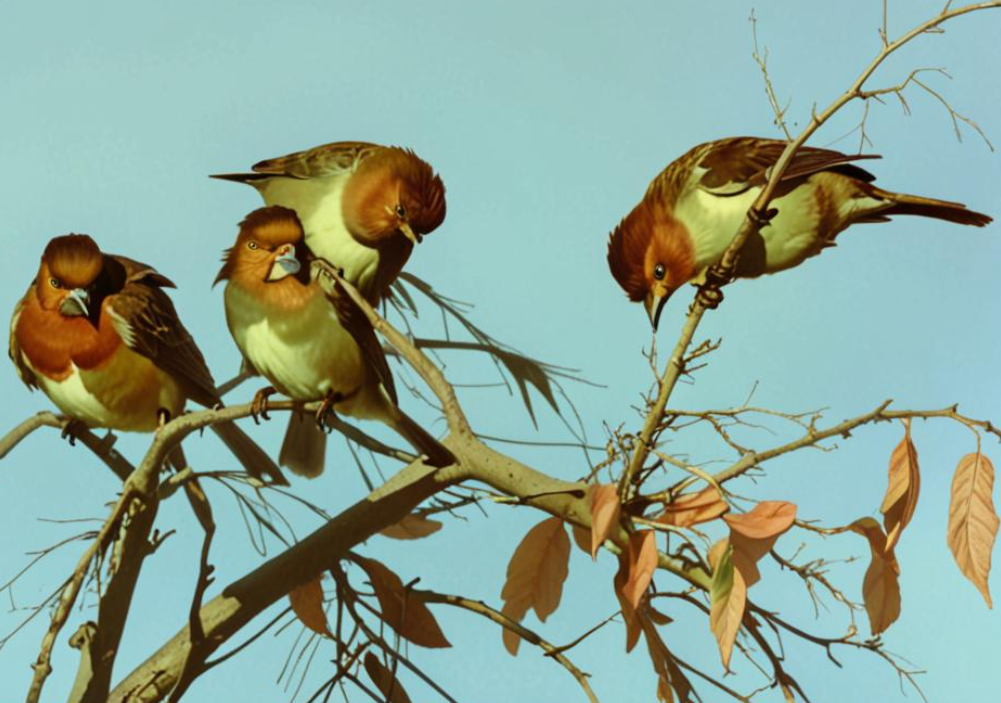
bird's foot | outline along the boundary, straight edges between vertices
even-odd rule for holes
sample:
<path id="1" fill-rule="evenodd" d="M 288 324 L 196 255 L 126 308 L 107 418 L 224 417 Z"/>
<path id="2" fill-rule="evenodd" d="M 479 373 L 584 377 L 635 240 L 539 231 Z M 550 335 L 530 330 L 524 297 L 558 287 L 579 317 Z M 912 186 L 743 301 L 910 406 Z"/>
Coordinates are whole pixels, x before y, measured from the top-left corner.
<path id="1" fill-rule="evenodd" d="M 759 229 L 769 224 L 772 219 L 778 214 L 778 210 L 775 208 L 770 208 L 764 211 L 752 208 L 748 212 L 748 217 Z"/>
<path id="2" fill-rule="evenodd" d="M 165 426 L 172 419 L 172 415 L 170 411 L 162 407 L 157 409 L 156 413 L 157 417 L 157 434 L 162 431 Z"/>
<path id="3" fill-rule="evenodd" d="M 723 292 L 719 287 L 711 286 L 704 286 L 698 291 L 697 299 L 700 304 L 707 309 L 714 310 L 721 304 L 724 298 Z"/>
<path id="4" fill-rule="evenodd" d="M 69 418 L 63 426 L 60 435 L 61 439 L 68 440 L 70 446 L 75 446 L 77 432 L 86 429 L 86 425 L 82 422 L 78 420 Z"/>
<path id="5" fill-rule="evenodd" d="M 266 386 L 256 392 L 251 405 L 251 416 L 255 424 L 259 424 L 259 418 L 266 421 L 270 420 L 268 412 L 268 397 L 277 391 L 273 386 Z"/>
<path id="6" fill-rule="evenodd" d="M 315 414 L 315 420 L 317 425 L 321 431 L 329 432 L 333 430 L 326 425 L 326 418 L 329 414 L 333 414 L 333 407 L 336 403 L 341 402 L 344 398 L 343 394 L 330 392 L 326 396 Z"/>

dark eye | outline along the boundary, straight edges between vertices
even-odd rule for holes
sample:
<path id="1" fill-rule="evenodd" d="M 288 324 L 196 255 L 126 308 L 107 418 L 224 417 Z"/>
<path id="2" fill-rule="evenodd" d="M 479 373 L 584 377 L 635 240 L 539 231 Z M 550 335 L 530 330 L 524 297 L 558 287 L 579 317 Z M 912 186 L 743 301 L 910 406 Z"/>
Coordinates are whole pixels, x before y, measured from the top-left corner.
<path id="1" fill-rule="evenodd" d="M 398 217 L 402 219 L 406 217 L 406 209 L 402 204 L 398 204 L 395 210 Z"/>
<path id="2" fill-rule="evenodd" d="M 665 275 L 665 267 L 661 264 L 657 263 L 654 268 L 654 277 L 658 280 L 662 280 Z"/>
<path id="3" fill-rule="evenodd" d="M 256 241 L 250 240 L 247 245 L 248 249 L 254 250 L 258 250 L 259 246 Z"/>
<path id="4" fill-rule="evenodd" d="M 49 282 L 52 288 L 58 289 L 62 287 L 62 285 L 58 279 L 54 278 L 50 278 Z"/>

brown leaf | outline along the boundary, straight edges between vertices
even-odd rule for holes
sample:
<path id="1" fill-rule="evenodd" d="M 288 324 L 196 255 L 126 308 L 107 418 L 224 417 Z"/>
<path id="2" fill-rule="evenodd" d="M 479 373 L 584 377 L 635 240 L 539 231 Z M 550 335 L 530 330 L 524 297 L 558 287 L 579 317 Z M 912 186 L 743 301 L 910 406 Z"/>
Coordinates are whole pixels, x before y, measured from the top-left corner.
<path id="1" fill-rule="evenodd" d="M 320 577 L 316 578 L 292 590 L 289 594 L 290 605 L 297 618 L 307 627 L 318 634 L 331 637 L 323 604 L 323 592 Z"/>
<path id="2" fill-rule="evenodd" d="M 988 585 L 992 551 L 999 526 L 999 519 L 994 506 L 992 495 L 994 479 L 994 467 L 987 457 L 977 452 L 963 457 L 958 465 L 952 482 L 947 541 L 960 571 L 977 587 L 990 609 L 992 602 Z"/>
<path id="3" fill-rule="evenodd" d="M 367 652 L 364 658 L 364 667 L 369 677 L 388 703 L 412 703 L 409 697 L 390 669 L 384 666 L 377 656 L 371 652 Z"/>
<path id="4" fill-rule="evenodd" d="M 746 587 L 750 587 L 761 579 L 756 563 L 772 549 L 778 537 L 790 528 L 795 520 L 796 510 L 795 504 L 782 501 L 766 501 L 760 503 L 749 513 L 741 515 L 730 514 L 722 517 L 731 529 L 730 542 L 734 549 L 732 557 L 734 565 L 741 573 Z"/>
<path id="5" fill-rule="evenodd" d="M 898 577 L 900 570 L 892 549 L 886 547 L 887 540 L 882 528 L 874 518 L 864 517 L 852 523 L 848 528 L 865 537 L 869 543 L 871 552 L 871 562 L 864 578 L 863 587 L 863 597 L 873 636 L 883 632 L 899 617 L 901 603 Z"/>
<path id="6" fill-rule="evenodd" d="M 673 622 L 673 618 L 659 611 L 651 605 L 647 604 L 646 611 L 652 622 L 661 626 L 665 626 Z"/>
<path id="7" fill-rule="evenodd" d="M 359 557 L 355 560 L 368 576 L 380 606 L 382 620 L 391 627 L 402 637 L 415 644 L 430 648 L 443 648 L 451 646 L 443 634 L 436 620 L 419 595 L 405 588 L 400 577 L 383 564 L 373 559 Z"/>
<path id="8" fill-rule="evenodd" d="M 746 586 L 740 572 L 734 568 L 732 560 L 732 547 L 723 552 L 714 570 L 710 590 L 711 605 L 710 612 L 710 629 L 716 638 L 724 667 L 729 671 L 729 663 L 736 637 L 740 627 L 746 602 Z"/>
<path id="9" fill-rule="evenodd" d="M 880 509 L 883 514 L 887 537 L 886 550 L 892 550 L 898 542 L 903 530 L 912 518 L 918 499 L 920 483 L 918 456 L 910 436 L 910 422 L 905 420 L 905 436 L 893 451 L 890 459 L 887 491 Z"/>
<path id="10" fill-rule="evenodd" d="M 524 618 L 529 606 L 527 602 L 510 601 L 505 603 L 501 612 L 515 622 L 519 622 Z M 502 630 L 502 640 L 505 647 L 512 656 L 516 656 L 520 645 L 521 637 L 513 631 L 505 627 Z"/>
<path id="11" fill-rule="evenodd" d="M 628 554 L 622 554 L 618 556 L 619 568 L 613 580 L 613 586 L 616 596 L 619 601 L 627 636 L 626 645 L 626 653 L 630 652 L 635 646 L 638 641 L 641 631 L 641 623 L 636 608 L 622 594 L 628 579 L 630 567 Z"/>
<path id="12" fill-rule="evenodd" d="M 426 537 L 440 530 L 443 524 L 439 521 L 428 519 L 418 514 L 409 514 L 398 522 L 385 528 L 379 532 L 380 535 L 399 540 L 414 540 Z"/>
<path id="13" fill-rule="evenodd" d="M 658 676 L 657 693 L 657 698 L 660 703 L 674 703 L 674 698 L 673 693 L 667 680 L 662 676 Z"/>
<path id="14" fill-rule="evenodd" d="M 653 667 L 658 676 L 658 685 L 657 694 L 659 700 L 668 703 L 673 703 L 675 693 L 679 703 L 689 703 L 691 699 L 692 687 L 665 644 L 653 624 L 652 618 L 647 617 L 653 611 L 646 603 L 638 616 Z"/>
<path id="15" fill-rule="evenodd" d="M 534 610 L 540 621 L 544 621 L 558 606 L 561 598 L 563 584 L 567 576 L 570 544 L 561 519 L 552 516 L 534 527 L 528 532 L 516 549 L 508 565 L 506 582 L 503 587 L 501 597 L 506 602 L 527 602 Z"/>
<path id="16" fill-rule="evenodd" d="M 723 555 L 730 545 L 728 539 L 724 538 L 717 541 L 710 549 L 707 555 L 707 559 L 712 570 L 715 570 L 720 559 Z"/>
<path id="17" fill-rule="evenodd" d="M 619 497 L 615 486 L 610 484 L 598 484 L 591 489 L 591 514 L 592 518 L 591 533 L 591 551 L 592 559 L 596 559 L 597 551 L 607 538 L 613 529 L 618 526 L 621 506 Z"/>
<path id="18" fill-rule="evenodd" d="M 623 597 L 631 604 L 634 609 L 638 609 L 640 601 L 649 586 L 657 566 L 658 560 L 656 544 L 656 533 L 652 530 L 641 530 L 630 535 L 628 554 L 628 576 L 622 590 Z"/>
<path id="19" fill-rule="evenodd" d="M 697 493 L 682 495 L 666 507 L 663 513 L 654 519 L 658 522 L 683 528 L 714 520 L 728 511 L 729 507 L 719 494 L 715 487 L 709 486 Z"/>
<path id="20" fill-rule="evenodd" d="M 577 525 L 572 525 L 572 535 L 575 543 L 580 550 L 587 554 L 591 554 L 591 536 L 590 531 Z"/>

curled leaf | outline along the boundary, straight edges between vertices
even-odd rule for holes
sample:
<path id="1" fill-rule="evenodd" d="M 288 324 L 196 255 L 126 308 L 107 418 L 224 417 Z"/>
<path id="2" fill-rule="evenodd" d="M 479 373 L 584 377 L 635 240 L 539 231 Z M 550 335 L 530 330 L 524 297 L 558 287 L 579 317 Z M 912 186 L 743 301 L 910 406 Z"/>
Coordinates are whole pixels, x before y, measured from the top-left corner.
<path id="1" fill-rule="evenodd" d="M 898 542 L 902 532 L 912 518 L 918 500 L 920 485 L 920 477 L 917 452 L 911 439 L 909 421 L 905 421 L 905 436 L 891 454 L 888 475 L 888 487 L 880 509 L 883 514 L 887 537 L 886 550 L 892 550 Z"/>
<path id="2" fill-rule="evenodd" d="M 400 577 L 383 564 L 373 559 L 358 557 L 355 560 L 368 576 L 380 606 L 382 620 L 404 638 L 415 644 L 430 648 L 443 648 L 451 646 L 443 634 L 436 620 L 419 595 L 404 586 Z"/>
<path id="3" fill-rule="evenodd" d="M 871 551 L 871 561 L 864 578 L 863 587 L 863 597 L 873 636 L 884 632 L 899 616 L 901 604 L 898 576 L 900 572 L 892 547 L 888 548 L 886 536 L 878 522 L 866 516 L 849 525 L 851 530 L 867 538 Z"/>
<path id="4" fill-rule="evenodd" d="M 665 506 L 665 511 L 654 519 L 658 522 L 684 528 L 716 519 L 728 511 L 729 507 L 714 486 L 709 486 L 699 492 L 680 496 L 671 503 Z"/>
<path id="5" fill-rule="evenodd" d="M 726 515 L 722 518 L 731 527 L 730 542 L 733 547 L 733 563 L 740 572 L 748 589 L 761 579 L 756 563 L 772 549 L 778 537 L 791 527 L 795 519 L 797 509 L 795 504 L 782 501 L 765 501 L 760 503 L 750 512 L 740 515 L 734 514 Z"/>
<path id="6" fill-rule="evenodd" d="M 323 604 L 323 593 L 320 576 L 294 589 L 288 595 L 291 608 L 298 619 L 311 630 L 323 636 L 331 637 Z"/>
<path id="7" fill-rule="evenodd" d="M 622 590 L 623 597 L 631 604 L 634 609 L 638 609 L 641 598 L 646 591 L 651 581 L 658 562 L 655 534 L 654 530 L 641 530 L 630 535 L 628 554 L 628 576 Z"/>
<path id="8" fill-rule="evenodd" d="M 592 518 L 591 533 L 591 551 L 592 559 L 596 559 L 597 551 L 608 537 L 613 529 L 618 526 L 621 507 L 620 500 L 615 486 L 608 484 L 600 484 L 593 487 L 591 491 L 591 514 Z"/>
<path id="9" fill-rule="evenodd" d="M 999 520 L 993 501 L 994 467 L 987 457 L 977 452 L 963 457 L 959 462 L 952 481 L 947 540 L 959 569 L 977 588 L 991 609 L 992 603 L 988 585 L 992 552 L 999 526 Z"/>

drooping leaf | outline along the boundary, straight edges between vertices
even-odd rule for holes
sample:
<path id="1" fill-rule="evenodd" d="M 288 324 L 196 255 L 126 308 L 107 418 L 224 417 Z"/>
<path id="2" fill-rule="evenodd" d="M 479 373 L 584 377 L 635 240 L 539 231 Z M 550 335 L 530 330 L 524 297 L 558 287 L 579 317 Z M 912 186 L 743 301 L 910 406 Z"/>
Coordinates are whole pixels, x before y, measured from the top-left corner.
<path id="1" fill-rule="evenodd" d="M 678 703 L 691 703 L 692 687 L 664 642 L 649 616 L 653 611 L 646 603 L 639 615 L 640 626 L 645 639 L 652 664 L 658 676 L 658 683 L 657 694 L 660 701 L 673 702 L 676 696 Z"/>
<path id="2" fill-rule="evenodd" d="M 561 519 L 552 516 L 534 527 L 528 532 L 516 549 L 508 565 L 507 576 L 501 595 L 505 602 L 521 603 L 526 602 L 533 608 L 540 621 L 544 621 L 558 606 L 561 598 L 563 584 L 567 576 L 570 545 L 568 536 Z"/>
<path id="3" fill-rule="evenodd" d="M 707 559 L 712 570 L 716 569 L 719 562 L 723 555 L 730 547 L 729 541 L 726 537 L 715 542 L 707 554 Z"/>
<path id="4" fill-rule="evenodd" d="M 591 533 L 591 551 L 592 559 L 596 559 L 596 555 L 598 550 L 614 529 L 618 528 L 621 505 L 615 484 L 597 484 L 591 490 L 591 514 L 592 518 Z"/>
<path id="5" fill-rule="evenodd" d="M 623 594 L 623 590 L 628 580 L 630 568 L 628 554 L 619 554 L 619 568 L 613 580 L 613 588 L 620 605 L 623 621 L 626 627 L 626 653 L 630 652 L 635 647 L 641 633 L 641 624 L 637 610 Z"/>
<path id="6" fill-rule="evenodd" d="M 521 622 L 529 607 L 528 601 L 509 601 L 504 604 L 501 612 L 515 622 Z M 520 645 L 521 637 L 510 629 L 504 627 L 502 630 L 502 640 L 505 647 L 512 656 L 516 656 Z"/>
<path id="7" fill-rule="evenodd" d="M 756 563 L 772 549 L 778 537 L 789 529 L 794 522 L 797 510 L 795 504 L 782 501 L 762 501 L 751 511 L 745 514 L 730 514 L 722 517 L 731 529 L 730 542 L 733 548 L 732 560 L 735 566 L 740 572 L 748 589 L 761 579 Z"/>
<path id="8" fill-rule="evenodd" d="M 886 550 L 892 550 L 898 542 L 903 530 L 911 520 L 918 500 L 920 485 L 920 477 L 917 452 L 910 435 L 910 422 L 905 420 L 905 436 L 891 454 L 888 475 L 888 487 L 880 509 L 883 514 L 887 537 Z"/>
<path id="9" fill-rule="evenodd" d="M 714 569 L 710 590 L 711 605 L 710 610 L 710 628 L 717 641 L 723 665 L 728 670 L 733 647 L 742 619 L 746 602 L 746 586 L 740 573 L 733 565 L 732 556 L 732 546 L 724 551 Z"/>
<path id="10" fill-rule="evenodd" d="M 870 545 L 871 561 L 863 580 L 863 596 L 872 634 L 877 635 L 884 631 L 899 617 L 901 604 L 898 578 L 900 570 L 892 548 L 887 548 L 887 538 L 878 522 L 872 518 L 866 517 L 855 521 L 850 526 L 851 530 L 865 537 Z"/>
<path id="11" fill-rule="evenodd" d="M 591 532 L 588 530 L 577 525 L 571 525 L 571 530 L 574 542 L 580 550 L 587 554 L 591 554 Z"/>
<path id="12" fill-rule="evenodd" d="M 640 600 L 650 584 L 658 562 L 656 543 L 656 533 L 652 530 L 640 530 L 630 535 L 628 554 L 628 575 L 622 590 L 622 595 L 635 610 L 639 608 Z"/>
<path id="13" fill-rule="evenodd" d="M 383 564 L 373 559 L 357 557 L 356 562 L 367 574 L 380 606 L 382 620 L 404 638 L 415 644 L 430 648 L 443 648 L 451 646 L 443 634 L 436 620 L 419 595 L 404 586 L 400 577 Z"/>
<path id="14" fill-rule="evenodd" d="M 411 700 L 400 683 L 393 674 L 391 670 L 384 666 L 377 656 L 370 652 L 366 652 L 364 659 L 364 666 L 367 673 L 372 682 L 382 694 L 387 703 L 411 703 Z"/>
<path id="15" fill-rule="evenodd" d="M 385 528 L 379 532 L 380 535 L 399 540 L 414 540 L 426 537 L 440 530 L 443 524 L 439 521 L 428 519 L 418 514 L 408 514 L 398 522 Z"/>
<path id="16" fill-rule="evenodd" d="M 990 609 L 993 605 L 988 584 L 993 548 L 999 526 L 999 520 L 993 501 L 994 468 L 989 458 L 978 452 L 963 457 L 959 462 L 952 481 L 947 540 L 960 571 L 977 587 Z"/>
<path id="17" fill-rule="evenodd" d="M 709 486 L 697 493 L 682 495 L 666 506 L 664 512 L 655 518 L 658 522 L 683 528 L 689 527 L 716 519 L 728 511 L 729 507 L 719 494 L 715 487 Z"/>
<path id="18" fill-rule="evenodd" d="M 311 630 L 323 636 L 331 637 L 323 604 L 323 592 L 320 577 L 316 578 L 297 587 L 289 593 L 289 600 L 291 608 L 298 619 Z"/>

